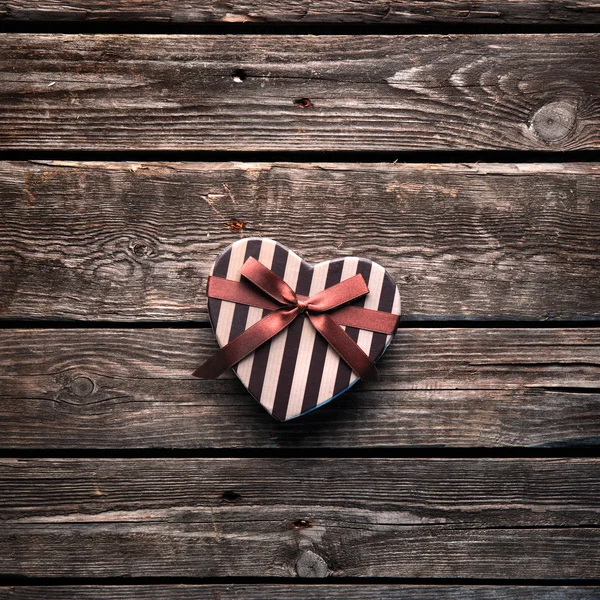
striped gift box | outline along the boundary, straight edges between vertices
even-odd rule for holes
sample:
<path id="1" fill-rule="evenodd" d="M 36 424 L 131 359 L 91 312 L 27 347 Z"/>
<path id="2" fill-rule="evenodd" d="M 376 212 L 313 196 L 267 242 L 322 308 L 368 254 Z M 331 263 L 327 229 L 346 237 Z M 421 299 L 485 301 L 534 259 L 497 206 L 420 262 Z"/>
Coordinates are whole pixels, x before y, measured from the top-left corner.
<path id="1" fill-rule="evenodd" d="M 325 404 L 351 387 L 359 378 L 315 329 L 308 319 L 302 314 L 285 329 L 237 364 L 234 370 L 241 381 L 262 406 L 277 419 L 284 421 L 295 418 Z M 397 286 L 389 274 L 378 264 L 365 258 L 345 257 L 310 265 L 293 252 L 277 242 L 266 238 L 246 238 L 237 241 L 226 248 L 213 264 L 212 275 L 240 282 L 240 268 L 249 257 L 254 257 L 280 277 L 298 294 L 310 296 L 357 274 L 362 274 L 369 288 L 369 293 L 354 303 L 358 306 L 400 315 L 400 296 Z M 219 346 L 224 346 L 262 318 L 268 311 L 247 305 L 209 298 L 208 303 L 209 315 Z M 393 336 L 345 326 L 347 333 L 373 361 L 377 361 L 384 353 Z"/>

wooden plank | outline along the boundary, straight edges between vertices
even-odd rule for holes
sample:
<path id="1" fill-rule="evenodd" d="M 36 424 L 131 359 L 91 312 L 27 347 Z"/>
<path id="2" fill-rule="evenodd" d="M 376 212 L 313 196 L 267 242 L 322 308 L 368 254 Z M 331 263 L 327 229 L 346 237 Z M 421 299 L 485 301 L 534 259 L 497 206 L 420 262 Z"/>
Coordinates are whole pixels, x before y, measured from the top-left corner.
<path id="1" fill-rule="evenodd" d="M 517 2 L 509 0 L 445 0 L 431 1 L 397 0 L 382 2 L 375 0 L 355 0 L 351 3 L 340 0 L 315 0 L 300 3 L 287 0 L 247 0 L 223 3 L 209 1 L 147 0 L 143 3 L 114 0 L 46 0 L 43 4 L 33 0 L 6 0 L 0 9 L 0 16 L 3 20 L 88 21 L 135 21 L 195 23 L 202 22 L 225 23 L 286 22 L 295 23 L 381 23 L 385 24 L 444 23 L 527 24 L 577 24 L 588 25 L 600 23 L 600 11 L 597 4 L 582 0 L 521 0 Z"/>
<path id="2" fill-rule="evenodd" d="M 3 573 L 41 577 L 237 577 L 324 577 L 328 576 L 373 577 L 399 577 L 520 578 L 541 579 L 556 578 L 585 579 L 598 577 L 600 537 L 597 527 L 553 528 L 531 528 L 467 530 L 430 526 L 410 526 L 403 528 L 385 525 L 349 523 L 348 530 L 343 530 L 345 509 L 340 509 L 338 519 L 330 518 L 334 532 L 327 541 L 338 551 L 324 557 L 312 551 L 301 551 L 291 533 L 281 532 L 288 524 L 281 521 L 294 515 L 271 511 L 260 516 L 260 522 L 254 523 L 258 511 L 243 511 L 238 517 L 254 524 L 249 528 L 220 521 L 175 524 L 113 523 L 97 523 L 45 525 L 16 525 L 0 528 L 0 541 L 14 553 L 0 557 L 0 568 Z M 326 518 L 321 511 L 315 511 L 320 518 Z"/>
<path id="3" fill-rule="evenodd" d="M 22 586 L 0 587 L 0 600 L 98 600 L 203 600 L 296 600 L 374 600 L 484 600 L 583 600 L 599 600 L 600 588 L 591 586 L 558 586 L 420 585 L 314 585 L 290 584 L 246 585 L 239 584 L 229 585 L 181 585 L 45 586 Z"/>
<path id="4" fill-rule="evenodd" d="M 232 36 L 142 35 L 55 35 L 3 34 L 0 39 L 0 150 L 138 150 L 319 151 L 352 150 L 402 151 L 417 150 L 579 150 L 600 148 L 600 35 L 497 35 L 355 36 L 351 45 L 345 36 L 236 35 Z"/>
<path id="5" fill-rule="evenodd" d="M 246 392 L 231 372 L 215 382 L 192 379 L 190 372 L 217 348 L 211 330 L 162 329 L 134 330 L 2 330 L 0 334 L 0 448 L 72 448 L 352 448 L 407 446 L 493 447 L 504 446 L 560 446 L 597 445 L 600 441 L 600 329 L 402 329 L 379 365 L 381 382 L 360 382 L 343 397 L 301 419 L 282 425 L 267 414 Z"/>
<path id="6" fill-rule="evenodd" d="M 276 238 L 312 262 L 349 255 L 367 256 L 385 266 L 401 287 L 403 320 L 452 319 L 586 319 L 600 316 L 600 289 L 597 283 L 600 257 L 600 164 L 362 164 L 5 162 L 0 164 L 0 287 L 0 315 L 4 318 L 57 318 L 124 321 L 181 320 L 206 320 L 205 280 L 216 255 L 241 234 Z M 247 224 L 242 234 L 231 232 L 227 224 L 235 218 Z"/>
<path id="7" fill-rule="evenodd" d="M 158 576 L 307 576 L 568 578 L 595 578 L 600 573 L 600 459 L 257 459 L 39 459 L 1 459 L 0 543 L 11 552 L 0 553 L 0 572 L 24 576 Z"/>

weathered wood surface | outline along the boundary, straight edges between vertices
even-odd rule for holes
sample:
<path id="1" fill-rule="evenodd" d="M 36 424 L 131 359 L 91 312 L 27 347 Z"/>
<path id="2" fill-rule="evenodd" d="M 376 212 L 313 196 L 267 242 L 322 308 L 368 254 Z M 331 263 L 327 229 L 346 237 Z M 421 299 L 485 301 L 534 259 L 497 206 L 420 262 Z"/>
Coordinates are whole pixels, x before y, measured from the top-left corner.
<path id="1" fill-rule="evenodd" d="M 290 584 L 244 585 L 240 584 L 226 585 L 177 585 L 46 586 L 42 587 L 24 586 L 0 587 L 0 600 L 194 600 L 299 600 L 491 600 L 600 600 L 600 588 L 592 586 L 555 586 L 423 585 L 314 585 Z"/>
<path id="2" fill-rule="evenodd" d="M 469 164 L 465 165 L 383 164 L 191 163 L 72 163 L 0 162 L 0 286 L 0 315 L 4 318 L 62 318 L 92 320 L 206 320 L 205 281 L 214 259 L 224 247 L 242 235 L 273 237 L 312 261 L 349 255 L 367 256 L 385 266 L 400 285 L 403 319 L 585 319 L 600 316 L 600 164 Z M 228 229 L 230 220 L 242 220 L 246 227 L 241 235 Z"/>
<path id="3" fill-rule="evenodd" d="M 433 150 L 579 150 L 600 148 L 600 35 L 552 35 L 354 36 L 351 44 L 345 36 L 46 35 L 6 34 L 0 36 L 0 150 L 230 150 L 234 151 Z M 245 73 L 240 77 L 231 76 L 239 68 Z"/>
<path id="4" fill-rule="evenodd" d="M 315 0 L 300 2 L 273 0 L 237 0 L 233 2 L 215 2 L 211 0 L 147 0 L 143 2 L 132 2 L 124 0 L 47 0 L 42 3 L 36 0 L 5 0 L 0 7 L 0 19 L 9 20 L 85 21 L 139 21 L 188 23 L 201 22 L 234 23 L 278 22 L 303 23 L 407 23 L 470 23 L 515 24 L 578 24 L 587 25 L 600 23 L 600 8 L 597 3 L 589 0 L 439 0 L 434 2 L 426 0 L 394 0 L 386 2 L 375 0 Z"/>
<path id="5" fill-rule="evenodd" d="M 202 459 L 92 459 L 4 459 L 0 461 L 0 515 L 0 544 L 10 552 L 0 553 L 0 573 L 27 576 L 329 576 L 467 577 L 594 578 L 600 574 L 600 459 Z"/>
<path id="6" fill-rule="evenodd" d="M 600 329 L 569 329 L 401 329 L 379 366 L 381 382 L 360 382 L 343 397 L 301 419 L 281 425 L 269 416 L 247 393 L 231 372 L 217 381 L 203 381 L 190 377 L 190 372 L 217 348 L 210 329 L 56 330 L 0 330 L 0 446 L 6 448 L 250 448 L 437 446 L 469 447 L 597 445 L 600 441 Z"/>

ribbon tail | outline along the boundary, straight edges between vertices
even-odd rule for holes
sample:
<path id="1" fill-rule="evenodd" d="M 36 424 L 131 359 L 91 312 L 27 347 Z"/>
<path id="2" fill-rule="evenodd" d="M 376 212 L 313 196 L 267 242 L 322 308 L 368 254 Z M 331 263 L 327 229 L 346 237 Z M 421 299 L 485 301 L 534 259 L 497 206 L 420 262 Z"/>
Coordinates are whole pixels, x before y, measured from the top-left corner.
<path id="1" fill-rule="evenodd" d="M 236 364 L 289 325 L 296 317 L 299 311 L 297 307 L 290 309 L 279 309 L 269 314 L 224 346 L 193 372 L 193 376 L 204 379 L 216 379 L 226 370 Z"/>
<path id="2" fill-rule="evenodd" d="M 254 307 L 270 310 L 274 310 L 281 308 L 281 304 L 274 301 L 261 291 L 244 281 L 235 281 L 209 275 L 207 289 L 207 297 L 224 300 L 231 302 L 242 303 Z"/>
<path id="3" fill-rule="evenodd" d="M 337 324 L 391 335 L 396 331 L 398 325 L 399 315 L 348 305 L 340 308 L 329 315 Z"/>
<path id="4" fill-rule="evenodd" d="M 362 379 L 369 380 L 378 380 L 377 371 L 375 365 L 368 356 L 341 327 L 339 327 L 331 317 L 325 313 L 317 314 L 307 313 L 310 320 L 317 330 L 327 341 L 354 372 L 358 374 Z"/>

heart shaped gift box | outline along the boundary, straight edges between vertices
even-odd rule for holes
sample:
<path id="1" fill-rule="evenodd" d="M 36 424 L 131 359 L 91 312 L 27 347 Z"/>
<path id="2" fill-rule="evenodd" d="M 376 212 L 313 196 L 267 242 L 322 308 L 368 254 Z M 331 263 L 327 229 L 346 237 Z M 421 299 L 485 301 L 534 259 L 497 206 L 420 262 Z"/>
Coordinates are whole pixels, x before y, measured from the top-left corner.
<path id="1" fill-rule="evenodd" d="M 277 333 L 233 365 L 235 373 L 250 393 L 268 412 L 281 421 L 290 420 L 318 408 L 344 392 L 361 378 L 330 344 L 326 337 L 340 350 L 339 337 L 346 338 L 342 342 L 361 355 L 367 363 L 375 363 L 389 346 L 400 314 L 400 296 L 396 284 L 382 266 L 368 259 L 352 257 L 340 258 L 311 265 L 276 241 L 264 238 L 246 238 L 237 241 L 226 248 L 215 261 L 209 281 L 208 306 L 210 320 L 222 353 L 228 352 L 226 346 L 243 334 L 250 338 L 249 328 L 262 321 L 253 329 L 261 328 L 276 305 L 265 308 L 272 302 L 260 290 L 266 291 L 260 277 L 269 277 L 294 296 L 309 303 L 298 302 L 290 321 Z M 310 302 L 312 297 L 319 298 L 333 295 L 344 296 L 344 287 L 357 289 L 357 285 L 363 287 L 359 297 L 349 302 L 338 312 L 330 311 L 333 319 L 314 317 Z M 225 284 L 225 288 L 239 286 L 235 300 L 242 298 L 247 276 L 262 288 L 247 289 L 244 302 L 224 300 L 230 293 L 211 292 L 211 284 Z M 320 328 L 316 329 L 313 322 L 319 327 L 319 318 L 328 320 L 332 336 Z M 195 372 L 195 376 L 204 377 L 209 360 Z M 257 292 L 266 299 L 252 301 Z M 347 326 L 360 322 L 361 328 Z M 351 312 L 360 319 L 349 318 Z M 254 275 L 249 274 L 250 267 L 254 268 Z M 288 307 L 285 315 L 293 312 Z"/>

